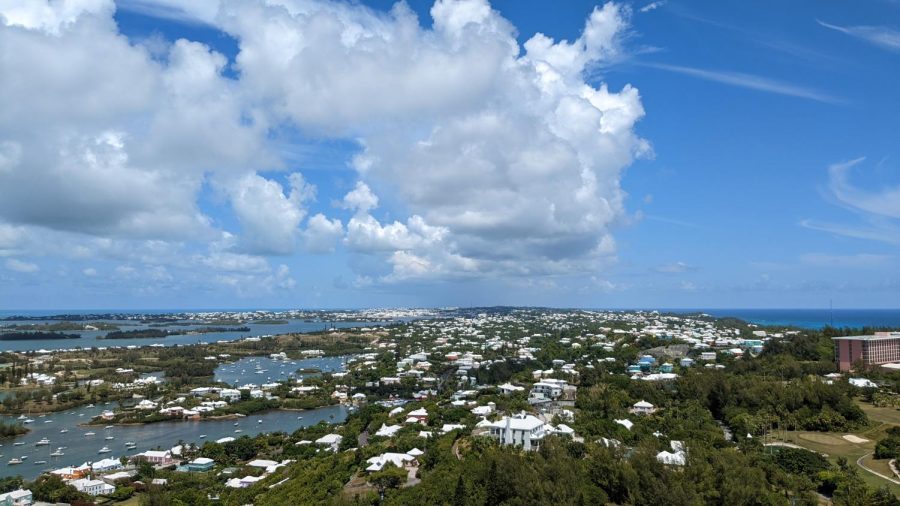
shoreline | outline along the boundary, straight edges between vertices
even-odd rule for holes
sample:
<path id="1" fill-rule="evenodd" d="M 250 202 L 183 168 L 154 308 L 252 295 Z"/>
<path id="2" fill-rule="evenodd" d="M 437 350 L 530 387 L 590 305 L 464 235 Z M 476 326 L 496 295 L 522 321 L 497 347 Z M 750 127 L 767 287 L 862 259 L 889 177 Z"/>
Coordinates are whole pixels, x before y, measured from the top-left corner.
<path id="1" fill-rule="evenodd" d="M 160 423 L 175 422 L 199 422 L 221 420 L 234 420 L 269 413 L 276 411 L 293 412 L 305 412 L 339 406 L 350 407 L 342 403 L 334 403 L 312 408 L 274 408 L 249 414 L 233 413 L 203 417 L 199 419 L 179 418 L 172 418 L 147 422 L 134 422 L 96 423 L 92 423 L 88 422 L 77 424 L 78 427 L 88 428 L 95 427 L 102 427 L 108 425 L 119 427 L 123 427 L 146 426 Z"/>

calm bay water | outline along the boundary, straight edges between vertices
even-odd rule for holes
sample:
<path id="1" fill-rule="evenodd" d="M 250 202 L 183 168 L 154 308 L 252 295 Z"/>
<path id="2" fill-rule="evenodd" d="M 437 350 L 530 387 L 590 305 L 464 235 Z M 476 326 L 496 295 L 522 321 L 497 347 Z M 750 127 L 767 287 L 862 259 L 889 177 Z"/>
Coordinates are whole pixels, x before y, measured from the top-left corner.
<path id="1" fill-rule="evenodd" d="M 105 458 L 118 458 L 124 455 L 131 455 L 159 447 L 165 449 L 172 447 L 179 441 L 201 443 L 229 436 L 234 437 L 281 431 L 290 433 L 297 429 L 324 421 L 330 423 L 341 423 L 346 419 L 347 409 L 343 405 L 331 406 L 306 411 L 283 411 L 277 410 L 255 414 L 236 420 L 215 420 L 162 422 L 138 426 L 116 426 L 107 430 L 100 426 L 82 427 L 77 424 L 86 422 L 103 411 L 115 407 L 111 404 L 90 408 L 86 407 L 48 415 L 44 417 L 33 416 L 34 422 L 27 426 L 33 430 L 26 435 L 4 440 L 0 449 L 0 477 L 19 475 L 31 480 L 45 471 L 62 467 L 96 461 Z M 28 456 L 21 465 L 7 465 L 10 458 Z M 50 453 L 63 446 L 62 452 L 66 455 L 59 457 L 51 457 Z M 124 444 L 130 441 L 136 443 L 138 448 L 128 452 Z M 49 439 L 51 444 L 44 446 L 34 445 L 43 438 Z M 112 452 L 101 454 L 97 453 L 106 445 Z M 0 417 L 5 422 L 16 421 L 15 417 Z M 94 436 L 85 436 L 90 431 L 96 432 Z M 47 464 L 34 464 L 44 459 Z M 105 436 L 113 436 L 114 440 L 106 440 Z M 25 442 L 20 446 L 15 446 L 14 442 Z M 60 433 L 61 429 L 68 429 L 68 433 Z"/>
<path id="2" fill-rule="evenodd" d="M 299 428 L 325 421 L 329 423 L 341 423 L 346 419 L 347 411 L 343 405 L 300 411 L 272 411 L 254 414 L 239 420 L 215 420 L 162 422 L 139 426 L 115 426 L 109 429 L 79 426 L 105 410 L 115 408 L 114 402 L 89 408 L 84 407 L 44 416 L 31 416 L 35 421 L 27 426 L 32 430 L 28 434 L 0 442 L 0 477 L 20 474 L 30 480 L 46 470 L 138 453 L 150 449 L 169 448 L 179 441 L 201 443 L 228 436 L 237 437 L 265 432 L 283 431 L 289 433 Z M 311 375 L 295 373 L 298 368 L 314 368 L 325 372 L 345 370 L 347 357 L 320 357 L 293 361 L 275 360 L 265 357 L 248 357 L 230 364 L 220 365 L 215 372 L 215 380 L 235 385 L 258 384 Z M 10 458 L 28 456 L 21 465 L 7 465 Z M 61 457 L 50 456 L 59 446 L 66 446 Z M 124 446 L 129 441 L 136 443 L 138 448 L 129 452 Z M 7 422 L 19 422 L 14 416 L 2 416 L 0 420 Z M 51 440 L 49 445 L 35 446 L 43 437 Z M 98 453 L 103 446 L 108 446 L 111 452 L 102 454 Z M 91 437 L 84 434 L 92 431 L 97 433 Z M 47 464 L 33 464 L 44 459 Z M 267 370 L 262 374 L 257 374 L 256 370 Z M 113 436 L 114 440 L 106 440 L 105 436 Z M 16 446 L 17 441 L 25 445 Z"/>
<path id="3" fill-rule="evenodd" d="M 258 385 L 271 382 L 276 382 L 291 378 L 302 378 L 316 375 L 319 373 L 297 373 L 297 369 L 317 369 L 323 372 L 345 371 L 347 356 L 335 356 L 297 360 L 277 360 L 266 357 L 251 357 L 243 358 L 233 363 L 222 364 L 213 372 L 216 381 L 238 386 L 250 383 Z"/>
<path id="4" fill-rule="evenodd" d="M 300 320 L 289 320 L 287 324 L 268 324 L 248 323 L 249 332 L 215 332 L 200 334 L 186 334 L 172 335 L 162 338 L 142 338 L 105 340 L 99 338 L 106 335 L 107 331 L 80 331 L 63 333 L 76 333 L 83 336 L 79 339 L 0 341 L 0 350 L 20 351 L 70 349 L 74 348 L 144 346 L 155 344 L 167 346 L 196 344 L 202 342 L 210 343 L 221 340 L 231 341 L 246 337 L 253 337 L 289 333 L 304 333 L 322 331 L 332 327 L 342 329 L 387 325 L 395 322 L 361 322 L 355 321 L 327 322 L 311 322 Z M 142 324 L 132 321 L 100 320 L 119 325 L 123 331 L 156 328 L 186 333 L 210 325 L 202 324 L 183 326 L 151 327 L 147 324 Z M 0 326 L 17 324 L 54 323 L 50 321 L 2 321 Z M 21 315 L 20 311 L 15 315 Z"/>

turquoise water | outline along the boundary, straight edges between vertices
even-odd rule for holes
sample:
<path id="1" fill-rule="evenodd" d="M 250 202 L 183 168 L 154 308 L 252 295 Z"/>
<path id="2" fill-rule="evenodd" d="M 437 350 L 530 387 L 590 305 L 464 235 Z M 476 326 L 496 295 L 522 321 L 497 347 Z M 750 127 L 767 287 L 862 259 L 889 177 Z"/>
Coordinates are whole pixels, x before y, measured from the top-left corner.
<path id="1" fill-rule="evenodd" d="M 676 312 L 703 312 L 718 317 L 736 317 L 746 321 L 762 325 L 782 325 L 813 329 L 819 329 L 830 324 L 836 327 L 893 327 L 900 328 L 900 309 L 837 309 L 831 310 L 826 309 L 708 309 L 680 310 Z"/>

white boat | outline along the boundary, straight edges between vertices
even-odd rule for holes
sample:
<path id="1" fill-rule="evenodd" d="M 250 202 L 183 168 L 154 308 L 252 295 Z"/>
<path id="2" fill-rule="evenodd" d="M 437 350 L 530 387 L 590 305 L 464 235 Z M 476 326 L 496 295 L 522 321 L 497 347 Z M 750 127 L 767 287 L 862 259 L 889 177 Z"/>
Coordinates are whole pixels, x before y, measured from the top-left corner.
<path id="1" fill-rule="evenodd" d="M 202 434 L 198 437 L 201 439 L 203 439 L 207 437 L 207 435 L 206 434 Z"/>
<path id="2" fill-rule="evenodd" d="M 19 420 L 25 420 L 27 417 L 23 414 L 22 414 L 16 419 Z"/>
<path id="3" fill-rule="evenodd" d="M 236 422 L 232 425 L 237 426 L 239 425 L 238 422 Z"/>
<path id="4" fill-rule="evenodd" d="M 79 413 L 78 415 L 79 417 L 83 417 L 84 415 L 84 413 Z"/>
<path id="5" fill-rule="evenodd" d="M 262 423 L 263 421 L 260 419 L 258 419 L 258 423 Z"/>
<path id="6" fill-rule="evenodd" d="M 107 436 L 106 435 L 105 440 L 113 440 L 115 439 L 114 436 Z"/>
<path id="7" fill-rule="evenodd" d="M 45 464 L 48 462 L 45 460 L 37 460 L 39 461 L 34 461 L 35 466 L 36 465 Z"/>
<path id="8" fill-rule="evenodd" d="M 50 423 L 54 420 L 45 420 L 44 423 Z"/>
<path id="9" fill-rule="evenodd" d="M 45 438 L 43 438 L 34 444 L 37 446 L 40 446 L 49 445 L 50 443 L 49 439 Z"/>
<path id="10" fill-rule="evenodd" d="M 34 421 L 34 420 L 29 418 L 29 419 L 24 420 L 24 422 L 22 423 L 26 424 L 33 423 Z"/>
<path id="11" fill-rule="evenodd" d="M 62 429 L 61 428 L 60 433 L 66 433 L 70 431 L 67 429 Z"/>
<path id="12" fill-rule="evenodd" d="M 241 433 L 242 431 L 241 429 L 237 429 L 233 432 L 237 433 Z"/>
<path id="13" fill-rule="evenodd" d="M 115 427 L 112 425 L 108 425 L 104 427 L 106 428 L 104 429 L 111 429 Z"/>
<path id="14" fill-rule="evenodd" d="M 88 436 L 92 436 L 96 434 L 93 432 L 88 432 L 83 435 Z"/>
<path id="15" fill-rule="evenodd" d="M 57 457 L 66 455 L 65 454 L 65 453 L 59 450 L 50 453 L 50 456 Z"/>
<path id="16" fill-rule="evenodd" d="M 20 459 L 23 460 L 23 461 L 28 459 L 28 456 L 21 456 Z"/>
<path id="17" fill-rule="evenodd" d="M 102 454 L 111 452 L 111 450 L 107 447 L 105 446 L 99 450 L 98 453 Z"/>
<path id="18" fill-rule="evenodd" d="M 16 442 L 15 441 L 14 446 L 22 446 L 26 444 L 23 442 Z"/>
<path id="19" fill-rule="evenodd" d="M 22 462 L 22 460 L 17 458 L 12 458 L 8 463 L 8 465 L 14 465 L 21 464 Z"/>

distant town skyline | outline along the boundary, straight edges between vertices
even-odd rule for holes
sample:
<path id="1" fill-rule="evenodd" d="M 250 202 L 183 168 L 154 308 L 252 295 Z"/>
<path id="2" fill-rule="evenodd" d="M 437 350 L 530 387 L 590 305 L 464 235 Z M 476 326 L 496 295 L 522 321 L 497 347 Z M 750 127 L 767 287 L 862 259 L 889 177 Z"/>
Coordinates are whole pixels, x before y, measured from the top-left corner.
<path id="1" fill-rule="evenodd" d="M 885 1 L 716 3 L 660 0 L 651 2 L 429 1 L 325 1 L 25 0 L 0 3 L 0 310 L 43 308 L 322 308 L 480 306 L 496 305 L 607 308 L 896 308 L 900 287 L 900 173 L 897 162 L 900 66 L 900 3 Z"/>

